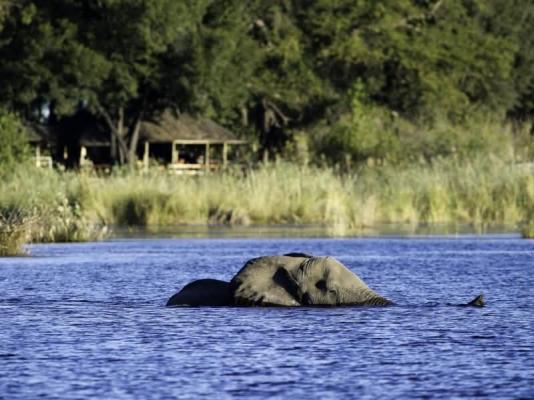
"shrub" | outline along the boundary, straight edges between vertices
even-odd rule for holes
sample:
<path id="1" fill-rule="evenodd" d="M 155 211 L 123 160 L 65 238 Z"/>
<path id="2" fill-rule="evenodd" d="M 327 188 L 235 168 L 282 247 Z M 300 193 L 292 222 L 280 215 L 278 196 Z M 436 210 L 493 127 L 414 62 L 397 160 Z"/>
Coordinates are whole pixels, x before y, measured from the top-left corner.
<path id="1" fill-rule="evenodd" d="M 0 109 L 0 175 L 4 175 L 10 171 L 19 164 L 28 160 L 30 156 L 27 133 L 23 125 L 17 116 L 13 114 Z"/>
<path id="2" fill-rule="evenodd" d="M 24 247 L 31 238 L 31 230 L 33 219 L 20 210 L 14 209 L 2 209 L 0 212 L 0 256 L 12 256 L 25 254 Z"/>

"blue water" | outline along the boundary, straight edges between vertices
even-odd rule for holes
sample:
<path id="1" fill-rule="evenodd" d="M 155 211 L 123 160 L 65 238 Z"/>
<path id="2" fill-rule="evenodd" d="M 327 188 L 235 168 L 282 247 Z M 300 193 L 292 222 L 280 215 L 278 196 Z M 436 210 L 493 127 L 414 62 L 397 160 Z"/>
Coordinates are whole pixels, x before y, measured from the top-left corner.
<path id="1" fill-rule="evenodd" d="M 463 236 L 452 238 L 303 239 L 195 239 L 117 240 L 102 243 L 33 245 L 30 257 L 0 258 L 0 399 L 52 399 L 282 398 L 357 398 L 362 399 L 437 398 L 534 398 L 534 242 L 507 236 Z M 206 277 L 228 280 L 250 257 L 297 251 L 334 256 L 356 272 L 374 289 L 397 303 L 386 308 L 164 308 L 167 298 L 192 279 Z M 446 304 L 466 302 L 482 291 L 487 297 L 486 309 L 454 307 Z"/>

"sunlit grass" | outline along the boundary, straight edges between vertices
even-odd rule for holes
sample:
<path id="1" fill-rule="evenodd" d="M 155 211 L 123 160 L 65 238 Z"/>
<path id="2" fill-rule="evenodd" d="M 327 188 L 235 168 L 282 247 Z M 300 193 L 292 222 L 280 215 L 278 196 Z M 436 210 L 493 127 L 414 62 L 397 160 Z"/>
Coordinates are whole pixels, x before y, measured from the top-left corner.
<path id="1" fill-rule="evenodd" d="M 525 224 L 522 229 L 522 235 L 524 238 L 533 239 L 534 239 L 534 222 L 532 221 L 528 222 L 530 223 Z"/>
<path id="2" fill-rule="evenodd" d="M 341 174 L 330 168 L 318 168 L 281 162 L 263 165 L 247 171 L 236 170 L 199 176 L 178 176 L 159 171 L 147 174 L 119 172 L 105 178 L 87 174 L 62 173 L 50 171 L 22 170 L 4 182 L 0 196 L 0 207 L 16 206 L 27 211 L 36 221 L 31 234 L 33 241 L 74 241 L 93 240 L 105 235 L 105 226 L 171 226 L 179 224 L 317 224 L 327 227 L 332 235 L 356 234 L 363 229 L 381 224 L 403 224 L 415 227 L 425 224 L 469 224 L 481 231 L 492 225 L 504 225 L 510 227 L 528 226 L 534 211 L 534 175 L 497 158 L 485 157 L 465 162 L 448 159 L 438 160 L 430 164 L 417 164 L 401 167 L 388 166 L 363 169 L 349 174 Z"/>
<path id="3" fill-rule="evenodd" d="M 31 217 L 29 217 L 19 210 L 15 209 L 2 209 L 0 212 L 0 256 L 12 256 L 25 254 L 25 250 L 24 247 L 31 238 L 31 227 L 33 222 Z"/>
<path id="4" fill-rule="evenodd" d="M 105 237 L 108 233 L 108 229 L 98 217 L 95 210 L 89 207 L 92 190 L 84 176 L 71 173 L 61 173 L 28 167 L 20 170 L 1 182 L 0 201 L 0 210 L 16 210 L 21 217 L 14 221 L 28 221 L 24 223 L 14 223 L 10 225 L 25 227 L 25 242 L 73 242 L 95 240 Z M 4 219 L 8 212 L 3 212 Z"/>

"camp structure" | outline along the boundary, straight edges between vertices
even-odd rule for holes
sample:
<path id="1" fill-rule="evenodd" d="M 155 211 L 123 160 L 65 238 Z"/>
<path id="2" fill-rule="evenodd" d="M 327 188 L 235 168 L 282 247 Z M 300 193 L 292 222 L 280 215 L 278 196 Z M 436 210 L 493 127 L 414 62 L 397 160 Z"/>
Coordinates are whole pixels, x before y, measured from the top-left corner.
<path id="1" fill-rule="evenodd" d="M 56 164 L 61 165 L 68 169 L 82 167 L 89 167 L 104 170 L 110 168 L 112 164 L 110 134 L 106 125 L 87 110 L 82 109 L 70 116 L 65 117 L 51 125 L 50 129 L 51 133 L 51 146 L 53 150 L 53 157 Z"/>
<path id="2" fill-rule="evenodd" d="M 233 133 L 209 119 L 198 119 L 188 114 L 180 114 L 167 111 L 156 119 L 142 122 L 140 129 L 137 151 L 138 165 L 146 170 L 151 166 L 167 169 L 176 173 L 191 174 L 198 174 L 226 167 L 231 161 L 235 161 L 240 157 L 236 148 L 248 142 L 237 139 Z M 113 163 L 111 135 L 106 125 L 86 110 L 80 110 L 74 115 L 64 118 L 52 128 L 54 139 L 54 160 L 68 168 L 87 167 L 99 170 L 109 170 Z"/>
<path id="3" fill-rule="evenodd" d="M 25 132 L 28 142 L 34 153 L 32 160 L 35 166 L 42 168 L 47 168 L 51 169 L 53 166 L 53 162 L 50 150 L 50 139 L 48 130 L 43 126 L 35 124 L 30 124 L 25 126 Z"/>
<path id="4" fill-rule="evenodd" d="M 247 141 L 237 139 L 233 133 L 209 119 L 197 119 L 188 114 L 182 114 L 176 115 L 168 111 L 155 121 L 146 121 L 142 123 L 140 131 L 140 143 L 143 148 L 141 157 L 143 168 L 148 169 L 151 160 L 157 162 L 161 165 L 166 165 L 169 170 L 181 174 L 198 174 L 227 167 L 230 162 L 236 162 L 239 155 L 238 147 L 247 144 Z"/>

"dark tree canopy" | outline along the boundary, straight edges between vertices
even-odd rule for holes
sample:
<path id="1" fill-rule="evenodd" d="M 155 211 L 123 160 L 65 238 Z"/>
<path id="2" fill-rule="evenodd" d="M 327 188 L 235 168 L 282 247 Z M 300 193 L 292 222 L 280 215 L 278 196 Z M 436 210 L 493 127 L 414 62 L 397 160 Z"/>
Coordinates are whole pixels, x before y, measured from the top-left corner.
<path id="1" fill-rule="evenodd" d="M 172 0 L 0 0 L 0 104 L 29 120 L 41 120 L 44 108 L 51 111 L 50 121 L 86 108 L 108 124 L 114 146 L 114 156 L 118 163 L 133 161 L 140 121 L 155 117 L 167 109 L 192 112 L 215 120 L 243 134 L 253 136 L 264 149 L 279 150 L 295 131 L 313 132 L 318 125 L 334 127 L 345 124 L 363 124 L 361 115 L 392 113 L 414 123 L 445 117 L 455 122 L 464 121 L 476 114 L 485 113 L 531 122 L 534 114 L 534 7 L 529 0 L 306 0 L 297 1 L 285 0 L 201 0 L 188 2 Z M 371 139 L 383 148 L 396 140 L 384 136 L 378 129 Z M 362 137 L 353 135 L 351 141 L 361 141 Z"/>

